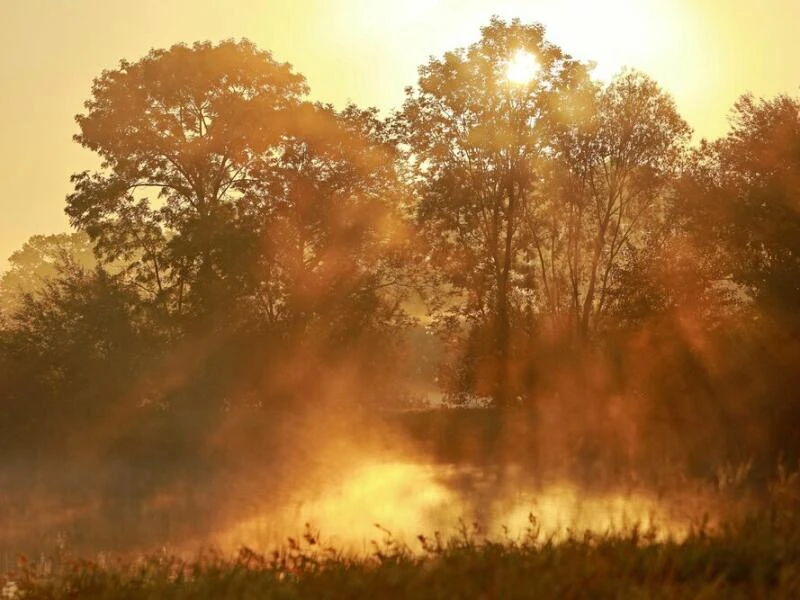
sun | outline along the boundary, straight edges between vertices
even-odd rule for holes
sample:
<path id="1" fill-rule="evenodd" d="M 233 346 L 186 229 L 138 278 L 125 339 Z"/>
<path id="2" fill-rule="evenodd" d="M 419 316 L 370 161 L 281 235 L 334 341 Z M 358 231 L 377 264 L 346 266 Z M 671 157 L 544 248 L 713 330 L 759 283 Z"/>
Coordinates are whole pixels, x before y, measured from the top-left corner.
<path id="1" fill-rule="evenodd" d="M 538 61 L 534 55 L 524 50 L 518 50 L 511 59 L 506 62 L 506 78 L 513 83 L 523 85 L 528 83 L 535 78 L 540 68 Z"/>

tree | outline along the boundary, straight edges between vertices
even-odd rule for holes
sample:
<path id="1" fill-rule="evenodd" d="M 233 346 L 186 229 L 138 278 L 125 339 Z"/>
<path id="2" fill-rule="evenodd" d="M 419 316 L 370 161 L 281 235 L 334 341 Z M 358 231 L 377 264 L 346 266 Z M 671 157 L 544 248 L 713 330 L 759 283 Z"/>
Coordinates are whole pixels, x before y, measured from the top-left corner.
<path id="1" fill-rule="evenodd" d="M 88 232 L 103 260 L 122 260 L 144 300 L 159 308 L 178 336 L 194 339 L 193 348 L 206 348 L 202 355 L 190 351 L 192 367 L 211 407 L 225 396 L 227 387 L 261 386 L 267 369 L 251 367 L 256 362 L 287 365 L 299 354 L 308 362 L 322 353 L 342 363 L 372 364 L 390 348 L 389 333 L 406 322 L 402 301 L 409 288 L 403 268 L 408 249 L 395 149 L 386 124 L 372 111 L 349 106 L 342 111 L 302 100 L 306 88 L 303 78 L 246 42 L 199 45 L 154 51 L 136 63 L 125 62 L 96 80 L 86 114 L 77 117 L 82 133 L 75 139 L 104 157 L 102 171 L 76 175 L 66 210 L 74 225 Z"/>
<path id="2" fill-rule="evenodd" d="M 93 268 L 97 263 L 89 238 L 85 233 L 79 232 L 70 234 L 34 235 L 9 257 L 10 268 L 0 277 L 0 313 L 9 314 L 19 307 L 24 294 L 32 293 L 42 288 L 47 281 L 57 276 L 60 269 L 71 263 L 86 268 Z"/>
<path id="3" fill-rule="evenodd" d="M 31 448 L 62 450 L 73 442 L 78 444 L 89 428 L 107 435 L 107 416 L 141 403 L 142 399 L 131 396 L 143 367 L 157 355 L 158 341 L 149 325 L 147 313 L 133 288 L 120 277 L 111 275 L 99 267 L 89 271 L 72 262 L 66 262 L 34 292 L 24 294 L 18 307 L 9 315 L 7 328 L 0 337 L 0 401 L 3 430 L 16 432 L 19 439 L 5 442 L 22 442 Z"/>
<path id="4" fill-rule="evenodd" d="M 327 370 L 339 368 L 358 373 L 360 391 L 369 389 L 372 397 L 389 385 L 403 329 L 410 323 L 404 305 L 415 284 L 408 266 L 412 240 L 402 208 L 405 193 L 397 174 L 397 152 L 388 128 L 373 109 L 363 110 L 351 105 L 339 112 L 327 105 L 315 105 L 301 135 L 288 135 L 262 163 L 257 182 L 244 198 L 247 228 L 261 241 L 251 266 L 254 303 L 248 308 L 268 330 L 279 333 L 282 339 L 282 357 L 268 360 L 284 373 L 301 372 L 295 367 L 299 359 L 306 366 L 317 360 Z M 310 382 L 294 382 L 290 387 L 298 389 Z"/>
<path id="5" fill-rule="evenodd" d="M 448 314 L 460 329 L 466 322 L 468 329 L 487 331 L 494 356 L 486 357 L 489 383 L 477 384 L 499 404 L 508 404 L 512 397 L 510 365 L 512 323 L 516 304 L 525 300 L 518 294 L 523 254 L 523 218 L 525 206 L 541 181 L 541 162 L 552 153 L 553 132 L 563 113 L 579 103 L 588 80 L 588 68 L 546 41 L 542 25 L 522 25 L 517 19 L 508 24 L 495 17 L 482 31 L 481 40 L 466 49 L 452 51 L 420 68 L 418 89 L 409 89 L 401 117 L 412 156 L 417 159 L 419 200 L 418 217 L 429 242 L 431 262 L 441 271 L 456 300 Z M 507 65 L 516 52 L 529 52 L 538 62 L 538 73 L 527 83 L 515 84 L 506 77 Z"/>
<path id="6" fill-rule="evenodd" d="M 712 393 L 703 402 L 716 406 L 732 439 L 730 445 L 738 451 L 757 453 L 772 462 L 783 451 L 795 455 L 796 424 L 800 415 L 800 404 L 797 399 L 800 322 L 797 309 L 800 298 L 800 191 L 800 100 L 786 96 L 760 100 L 745 94 L 735 104 L 730 116 L 731 131 L 717 141 L 703 141 L 692 157 L 680 189 L 680 217 L 705 288 L 696 295 L 727 294 L 726 303 L 717 303 L 712 316 L 725 327 L 704 328 L 690 332 L 686 341 L 704 359 Z"/>
<path id="7" fill-rule="evenodd" d="M 745 95 L 736 102 L 731 119 L 732 129 L 724 138 L 704 145 L 696 158 L 693 171 L 694 193 L 693 217 L 705 234 L 705 246 L 716 244 L 725 260 L 728 275 L 748 293 L 762 316 L 779 323 L 794 335 L 800 336 L 800 322 L 797 318 L 797 307 L 800 300 L 800 148 L 800 101 L 783 95 L 770 100 L 757 100 L 751 95 Z"/>
<path id="8" fill-rule="evenodd" d="M 148 297 L 172 313 L 222 311 L 228 320 L 235 314 L 257 315 L 269 325 L 305 319 L 315 311 L 302 303 L 331 304 L 332 297 L 367 302 L 368 292 L 397 290 L 386 279 L 397 277 L 398 271 L 389 265 L 400 223 L 398 182 L 395 173 L 395 151 L 376 112 L 350 106 L 339 114 L 329 106 L 303 103 L 304 79 L 247 42 L 205 44 L 154 51 L 137 63 L 122 62 L 118 70 L 105 73 L 95 81 L 87 114 L 77 117 L 82 132 L 75 139 L 104 157 L 104 169 L 98 173 L 74 175 L 75 192 L 68 197 L 67 211 L 74 225 L 88 232 L 103 260 L 124 259 L 138 286 Z M 352 316 L 356 311 L 339 306 L 338 314 Z M 147 196 L 148 189 L 158 190 L 154 197 Z"/>
<path id="9" fill-rule="evenodd" d="M 179 44 L 167 50 L 153 50 L 136 64 L 122 60 L 118 69 L 102 73 L 94 82 L 86 113 L 76 117 L 81 131 L 74 139 L 103 157 L 103 170 L 73 175 L 75 190 L 68 198 L 66 211 L 73 225 L 89 234 L 102 260 L 125 260 L 142 292 L 170 313 L 205 312 L 237 284 L 220 263 L 233 261 L 225 254 L 230 246 L 219 241 L 242 231 L 238 226 L 242 198 L 253 180 L 253 171 L 262 156 L 302 119 L 297 108 L 306 88 L 303 78 L 248 42 L 227 42 L 216 45 L 197 43 L 190 48 Z"/>
<path id="10" fill-rule="evenodd" d="M 528 203 L 523 221 L 529 243 L 528 263 L 534 267 L 530 277 L 535 283 L 532 290 L 541 311 L 552 319 L 554 327 L 566 327 L 566 333 L 584 339 L 597 330 L 615 306 L 619 308 L 637 289 L 624 286 L 625 282 L 632 283 L 631 273 L 653 250 L 667 242 L 672 211 L 672 193 L 685 155 L 690 129 L 678 113 L 673 100 L 649 77 L 627 70 L 603 88 L 598 88 L 594 96 L 558 133 L 548 182 L 534 201 Z"/>
<path id="11" fill-rule="evenodd" d="M 244 199 L 250 203 L 248 213 L 252 227 L 262 241 L 262 249 L 257 258 L 260 309 L 269 323 L 289 323 L 307 328 L 323 317 L 336 320 L 381 320 L 379 313 L 385 309 L 387 321 L 397 316 L 406 288 L 402 261 L 407 248 L 401 205 L 403 191 L 396 173 L 396 149 L 390 141 L 386 125 L 378 118 L 375 109 L 363 110 L 351 105 L 339 113 L 325 104 L 314 106 L 315 124 L 302 135 L 286 136 L 270 161 L 262 163 L 259 182 Z M 357 332 L 359 327 L 343 327 Z"/>

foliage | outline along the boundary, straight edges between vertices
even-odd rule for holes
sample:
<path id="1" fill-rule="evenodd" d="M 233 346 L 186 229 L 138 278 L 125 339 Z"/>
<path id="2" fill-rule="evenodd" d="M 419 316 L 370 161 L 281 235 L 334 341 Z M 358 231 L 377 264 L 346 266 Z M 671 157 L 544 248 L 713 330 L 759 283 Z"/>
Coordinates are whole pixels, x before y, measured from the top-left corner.
<path id="1" fill-rule="evenodd" d="M 653 80 L 640 73 L 628 71 L 619 75 L 597 93 L 590 106 L 561 132 L 551 183 L 531 206 L 525 220 L 531 252 L 527 262 L 534 265 L 539 311 L 552 316 L 557 327 L 564 324 L 583 337 L 626 318 L 625 312 L 613 314 L 614 299 L 636 294 L 636 287 L 625 287 L 622 273 L 635 269 L 635 262 L 669 239 L 668 220 L 671 214 L 670 190 L 679 171 L 690 129 L 677 112 L 674 102 Z"/>
<path id="2" fill-rule="evenodd" d="M 508 24 L 496 18 L 482 30 L 482 39 L 467 49 L 453 51 L 421 68 L 418 90 L 409 88 L 400 121 L 413 157 L 417 160 L 419 196 L 418 218 L 427 237 L 431 264 L 442 272 L 454 298 L 442 306 L 452 328 L 468 327 L 487 332 L 489 352 L 479 357 L 488 369 L 487 381 L 477 383 L 471 391 L 493 396 L 499 404 L 509 403 L 513 391 L 510 380 L 511 328 L 516 322 L 514 305 L 518 298 L 522 256 L 522 221 L 527 205 L 541 178 L 541 162 L 552 150 L 552 131 L 587 81 L 587 68 L 545 40 L 543 27 L 522 25 L 518 20 Z M 520 51 L 531 53 L 539 63 L 539 72 L 528 83 L 511 86 L 505 76 L 506 65 L 513 54 Z"/>
<path id="3" fill-rule="evenodd" d="M 715 245 L 724 258 L 728 274 L 754 298 L 763 316 L 779 321 L 797 336 L 797 303 L 799 297 L 800 249 L 797 245 L 800 178 L 800 101 L 784 96 L 769 100 L 757 100 L 749 94 L 738 99 L 731 116 L 732 131 L 716 142 L 705 144 L 698 153 L 693 172 L 694 182 L 702 199 L 693 215 L 697 229 L 705 232 L 707 245 Z"/>
<path id="4" fill-rule="evenodd" d="M 96 428 L 103 433 L 105 417 L 125 405 L 134 405 L 142 399 L 125 398 L 127 389 L 141 366 L 154 357 L 152 353 L 157 346 L 156 332 L 132 288 L 100 268 L 88 271 L 73 263 L 66 263 L 58 276 L 48 280 L 40 290 L 23 295 L 20 307 L 11 315 L 7 331 L 0 339 L 0 398 L 3 430 L 15 434 L 4 436 L 3 444 L 10 445 L 20 444 L 40 452 L 64 450 Z"/>
<path id="5" fill-rule="evenodd" d="M 666 223 L 670 210 L 668 191 L 679 171 L 689 131 L 670 98 L 649 77 L 633 72 L 624 73 L 604 87 L 590 80 L 588 69 L 545 40 L 543 28 L 495 19 L 482 30 L 482 40 L 466 49 L 451 52 L 421 68 L 418 89 L 410 89 L 400 120 L 410 152 L 417 165 L 418 220 L 425 235 L 431 264 L 442 273 L 448 298 L 436 310 L 456 356 L 447 380 L 450 393 L 490 396 L 500 405 L 528 392 L 526 365 L 514 365 L 511 357 L 546 338 L 586 339 L 625 317 L 624 299 L 637 291 L 623 286 L 633 281 L 623 275 L 667 235 Z M 503 70 L 511 56 L 520 49 L 532 53 L 540 65 L 535 77 L 523 85 L 508 81 Z"/>
<path id="6" fill-rule="evenodd" d="M 396 356 L 398 344 L 393 338 L 407 323 L 402 303 L 412 286 L 405 266 L 409 252 L 401 189 L 396 172 L 396 151 L 376 111 L 349 106 L 342 110 L 302 101 L 307 89 L 303 77 L 245 41 L 156 49 L 136 63 L 122 61 L 118 69 L 105 72 L 94 83 L 86 114 L 76 117 L 81 130 L 75 140 L 103 157 L 102 169 L 75 175 L 66 210 L 74 226 L 88 233 L 100 258 L 123 263 L 125 278 L 138 288 L 142 307 L 149 306 L 156 326 L 176 341 L 170 361 L 187 363 L 178 389 L 162 390 L 165 402 L 197 395 L 193 402 L 220 408 L 233 387 L 239 395 L 284 397 L 252 364 L 268 364 L 271 375 L 296 370 L 296 361 L 323 362 L 326 358 L 363 373 L 377 372 Z M 199 353 L 181 350 L 181 343 L 205 349 Z"/>
<path id="7" fill-rule="evenodd" d="M 107 71 L 95 80 L 86 113 L 77 117 L 81 132 L 74 139 L 103 158 L 103 169 L 97 173 L 83 172 L 73 176 L 75 191 L 68 197 L 66 209 L 73 225 L 89 234 L 103 260 L 126 260 L 143 290 L 168 311 L 203 310 L 228 288 L 236 286 L 235 273 L 230 273 L 242 250 L 239 238 L 247 233 L 241 229 L 239 203 L 253 176 L 253 169 L 278 141 L 300 120 L 299 101 L 306 88 L 303 78 L 247 42 L 224 42 L 216 46 L 206 43 L 153 51 L 135 64 L 123 60 L 117 70 Z"/>
<path id="8" fill-rule="evenodd" d="M 800 590 L 800 543 L 796 519 L 784 516 L 777 520 L 763 515 L 736 522 L 712 534 L 701 523 L 686 539 L 655 542 L 654 533 L 634 526 L 627 532 L 600 534 L 573 532 L 562 543 L 539 535 L 534 516 L 528 534 L 519 540 L 493 541 L 482 538 L 480 531 L 466 529 L 456 538 L 420 536 L 421 552 L 414 552 L 388 535 L 374 545 L 374 553 L 368 557 L 348 555 L 331 548 L 320 548 L 318 535 L 308 529 L 303 541 L 290 540 L 286 547 L 266 557 L 244 547 L 231 559 L 211 550 L 188 562 L 162 553 L 127 563 L 105 564 L 83 560 L 66 560 L 57 565 L 58 571 L 43 577 L 36 565 L 20 562 L 20 568 L 6 579 L 29 599 L 86 598 L 206 598 L 229 597 L 291 598 L 515 598 L 548 597 L 592 598 L 645 597 L 671 598 L 696 597 L 794 597 Z"/>
<path id="9" fill-rule="evenodd" d="M 85 268 L 93 268 L 96 264 L 93 248 L 87 235 L 81 232 L 69 234 L 37 235 L 31 237 L 19 250 L 14 252 L 9 258 L 10 268 L 0 276 L 0 314 L 8 314 L 18 308 L 23 295 L 37 291 L 49 280 L 57 276 L 60 268 L 71 262 Z"/>

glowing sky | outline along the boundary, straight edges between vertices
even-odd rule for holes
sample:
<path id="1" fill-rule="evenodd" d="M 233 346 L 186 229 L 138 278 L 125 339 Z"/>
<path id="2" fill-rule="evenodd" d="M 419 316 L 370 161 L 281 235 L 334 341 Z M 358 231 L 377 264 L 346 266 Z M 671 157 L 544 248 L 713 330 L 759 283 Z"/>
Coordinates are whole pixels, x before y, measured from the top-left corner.
<path id="1" fill-rule="evenodd" d="M 88 97 L 92 78 L 124 58 L 135 61 L 153 47 L 168 47 L 174 43 L 246 37 L 291 64 L 308 79 L 314 98 L 340 105 L 348 100 L 389 110 L 402 102 L 404 86 L 415 83 L 417 67 L 431 56 L 475 41 L 492 14 L 546 24 L 549 38 L 574 56 L 598 61 L 598 73 L 605 77 L 625 64 L 646 71 L 676 97 L 680 111 L 700 136 L 715 137 L 725 132 L 727 113 L 738 95 L 748 90 L 762 97 L 783 92 L 800 96 L 800 44 L 797 40 L 800 0 L 317 0 L 9 0 L 0 0 L 0 69 L 2 122 L 0 131 L 0 270 L 6 266 L 5 258 L 33 234 L 62 232 L 68 227 L 63 208 L 71 173 L 97 166 L 96 158 L 70 140 L 76 128 L 73 118 Z"/>

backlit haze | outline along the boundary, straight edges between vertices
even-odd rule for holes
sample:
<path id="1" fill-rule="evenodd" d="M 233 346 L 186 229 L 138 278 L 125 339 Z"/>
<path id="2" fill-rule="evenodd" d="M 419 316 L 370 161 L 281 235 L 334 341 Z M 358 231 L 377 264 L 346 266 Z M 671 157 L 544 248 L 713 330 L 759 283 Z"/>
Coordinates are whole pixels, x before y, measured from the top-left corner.
<path id="1" fill-rule="evenodd" d="M 680 111 L 695 131 L 695 137 L 716 137 L 725 132 L 727 114 L 737 96 L 748 90 L 759 96 L 799 92 L 797 25 L 800 20 L 800 4 L 794 0 L 497 0 L 409 0 L 402 2 L 379 0 L 228 0 L 145 0 L 133 4 L 112 0 L 2 0 L 0 31 L 0 72 L 3 124 L 0 133 L 0 269 L 7 267 L 6 258 L 32 235 L 62 232 L 69 226 L 62 211 L 71 173 L 96 166 L 96 159 L 70 139 L 77 129 L 73 119 L 89 96 L 92 79 L 124 58 L 135 62 L 152 48 L 165 48 L 179 42 L 248 38 L 307 77 L 313 98 L 341 106 L 349 100 L 361 106 L 376 105 L 386 114 L 402 102 L 404 86 L 415 84 L 417 67 L 430 57 L 475 41 L 492 14 L 545 24 L 548 38 L 576 57 L 597 62 L 597 74 L 604 78 L 626 65 L 646 71 L 675 96 Z"/>

